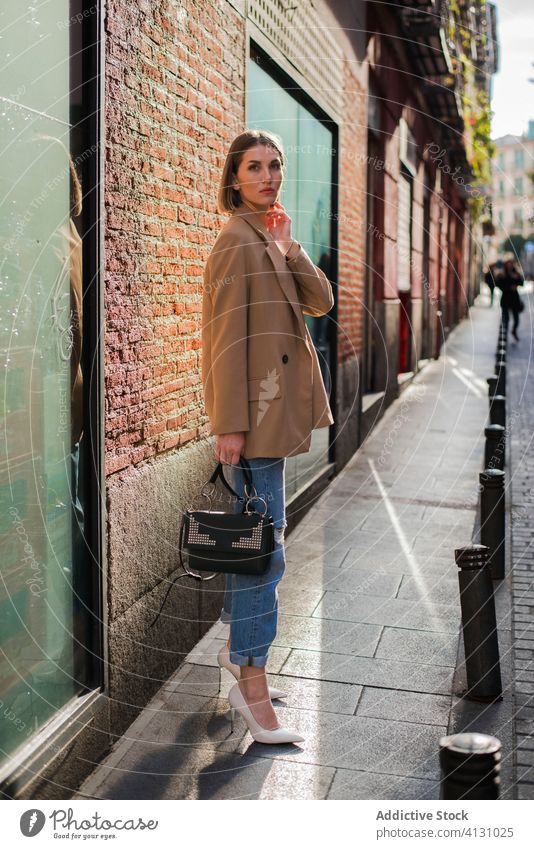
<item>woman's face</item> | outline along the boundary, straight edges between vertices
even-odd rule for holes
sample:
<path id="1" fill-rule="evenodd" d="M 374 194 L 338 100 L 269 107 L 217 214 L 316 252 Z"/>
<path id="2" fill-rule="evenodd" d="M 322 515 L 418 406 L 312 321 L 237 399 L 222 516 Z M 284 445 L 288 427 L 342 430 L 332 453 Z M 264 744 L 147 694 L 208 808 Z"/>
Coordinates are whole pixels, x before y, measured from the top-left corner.
<path id="1" fill-rule="evenodd" d="M 232 185 L 240 191 L 241 199 L 248 203 L 266 211 L 278 198 L 283 178 L 280 156 L 274 147 L 258 144 L 245 151 L 237 172 L 236 179 Z M 268 189 L 272 191 L 264 191 Z"/>

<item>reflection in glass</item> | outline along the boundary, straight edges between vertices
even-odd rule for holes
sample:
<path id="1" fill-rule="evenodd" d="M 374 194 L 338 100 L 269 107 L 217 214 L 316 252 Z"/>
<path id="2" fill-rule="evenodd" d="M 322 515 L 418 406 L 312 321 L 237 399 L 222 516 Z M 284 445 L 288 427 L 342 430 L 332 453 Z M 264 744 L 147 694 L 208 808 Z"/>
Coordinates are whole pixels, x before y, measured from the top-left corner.
<path id="1" fill-rule="evenodd" d="M 75 587 L 83 558 L 84 502 L 80 455 L 83 442 L 82 310 L 82 242 L 76 224 L 82 213 L 82 191 L 71 149 L 73 110 L 82 93 L 72 84 L 71 41 L 81 37 L 68 22 L 82 4 L 65 2 L 40 5 L 38 16 L 33 5 L 6 0 L 0 13 L 3 77 L 1 94 L 0 153 L 1 204 L 0 227 L 0 570 L 0 758 L 14 751 L 74 695 L 82 690 L 82 644 L 84 611 Z"/>

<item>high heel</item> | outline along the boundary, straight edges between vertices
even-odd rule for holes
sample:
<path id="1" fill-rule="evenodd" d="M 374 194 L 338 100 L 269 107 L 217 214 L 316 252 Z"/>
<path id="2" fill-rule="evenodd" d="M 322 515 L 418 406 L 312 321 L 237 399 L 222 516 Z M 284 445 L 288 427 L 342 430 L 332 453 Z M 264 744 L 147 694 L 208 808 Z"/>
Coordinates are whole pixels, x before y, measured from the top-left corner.
<path id="1" fill-rule="evenodd" d="M 220 693 L 222 681 L 221 676 L 221 668 L 223 667 L 229 671 L 238 682 L 240 679 L 240 666 L 231 662 L 229 656 L 229 652 L 227 644 L 224 644 L 219 651 L 217 657 L 219 668 L 219 693 Z M 270 699 L 278 699 L 287 697 L 287 693 L 277 688 L 269 686 L 268 689 Z"/>
<path id="2" fill-rule="evenodd" d="M 231 707 L 231 712 L 232 732 L 234 723 L 235 711 L 237 710 L 243 718 L 247 726 L 255 741 L 268 744 L 275 744 L 303 742 L 305 738 L 300 735 L 294 730 L 281 727 L 271 730 L 263 728 L 256 720 L 253 715 L 239 686 L 239 682 L 231 687 L 228 695 L 228 699 Z"/>

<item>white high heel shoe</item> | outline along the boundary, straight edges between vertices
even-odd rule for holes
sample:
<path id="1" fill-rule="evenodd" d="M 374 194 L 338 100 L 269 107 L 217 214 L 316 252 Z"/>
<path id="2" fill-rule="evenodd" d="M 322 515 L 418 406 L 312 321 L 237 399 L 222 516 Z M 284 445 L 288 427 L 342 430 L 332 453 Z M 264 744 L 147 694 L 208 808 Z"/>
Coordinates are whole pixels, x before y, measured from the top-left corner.
<path id="1" fill-rule="evenodd" d="M 229 652 L 227 644 L 224 644 L 219 651 L 217 657 L 219 668 L 219 693 L 221 688 L 221 668 L 223 667 L 231 673 L 238 682 L 240 679 L 240 666 L 231 662 L 229 658 Z M 284 698 L 288 695 L 283 691 L 277 688 L 269 686 L 269 697 L 272 699 L 277 699 Z"/>
<path id="2" fill-rule="evenodd" d="M 232 733 L 234 729 L 234 719 L 236 710 L 240 713 L 247 725 L 249 730 L 255 741 L 268 744 L 275 744 L 303 742 L 305 738 L 300 735 L 294 730 L 281 727 L 271 730 L 263 728 L 255 719 L 242 693 L 238 682 L 231 687 L 228 696 L 229 702 L 231 706 L 231 713 Z"/>

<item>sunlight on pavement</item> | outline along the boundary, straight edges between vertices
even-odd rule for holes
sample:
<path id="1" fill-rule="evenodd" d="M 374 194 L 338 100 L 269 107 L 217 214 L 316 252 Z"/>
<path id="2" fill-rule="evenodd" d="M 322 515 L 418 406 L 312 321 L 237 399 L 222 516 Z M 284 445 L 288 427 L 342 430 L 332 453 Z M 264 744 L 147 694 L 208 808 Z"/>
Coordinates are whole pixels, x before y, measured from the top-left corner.
<path id="1" fill-rule="evenodd" d="M 369 458 L 368 463 L 391 521 L 391 523 L 399 541 L 403 553 L 410 567 L 412 576 L 420 593 L 420 600 L 423 606 L 431 613 L 434 611 L 434 607 L 428 598 L 429 589 L 427 585 L 419 564 L 413 553 L 411 546 L 403 530 L 396 510 L 390 499 L 377 471 L 373 460 Z"/>

